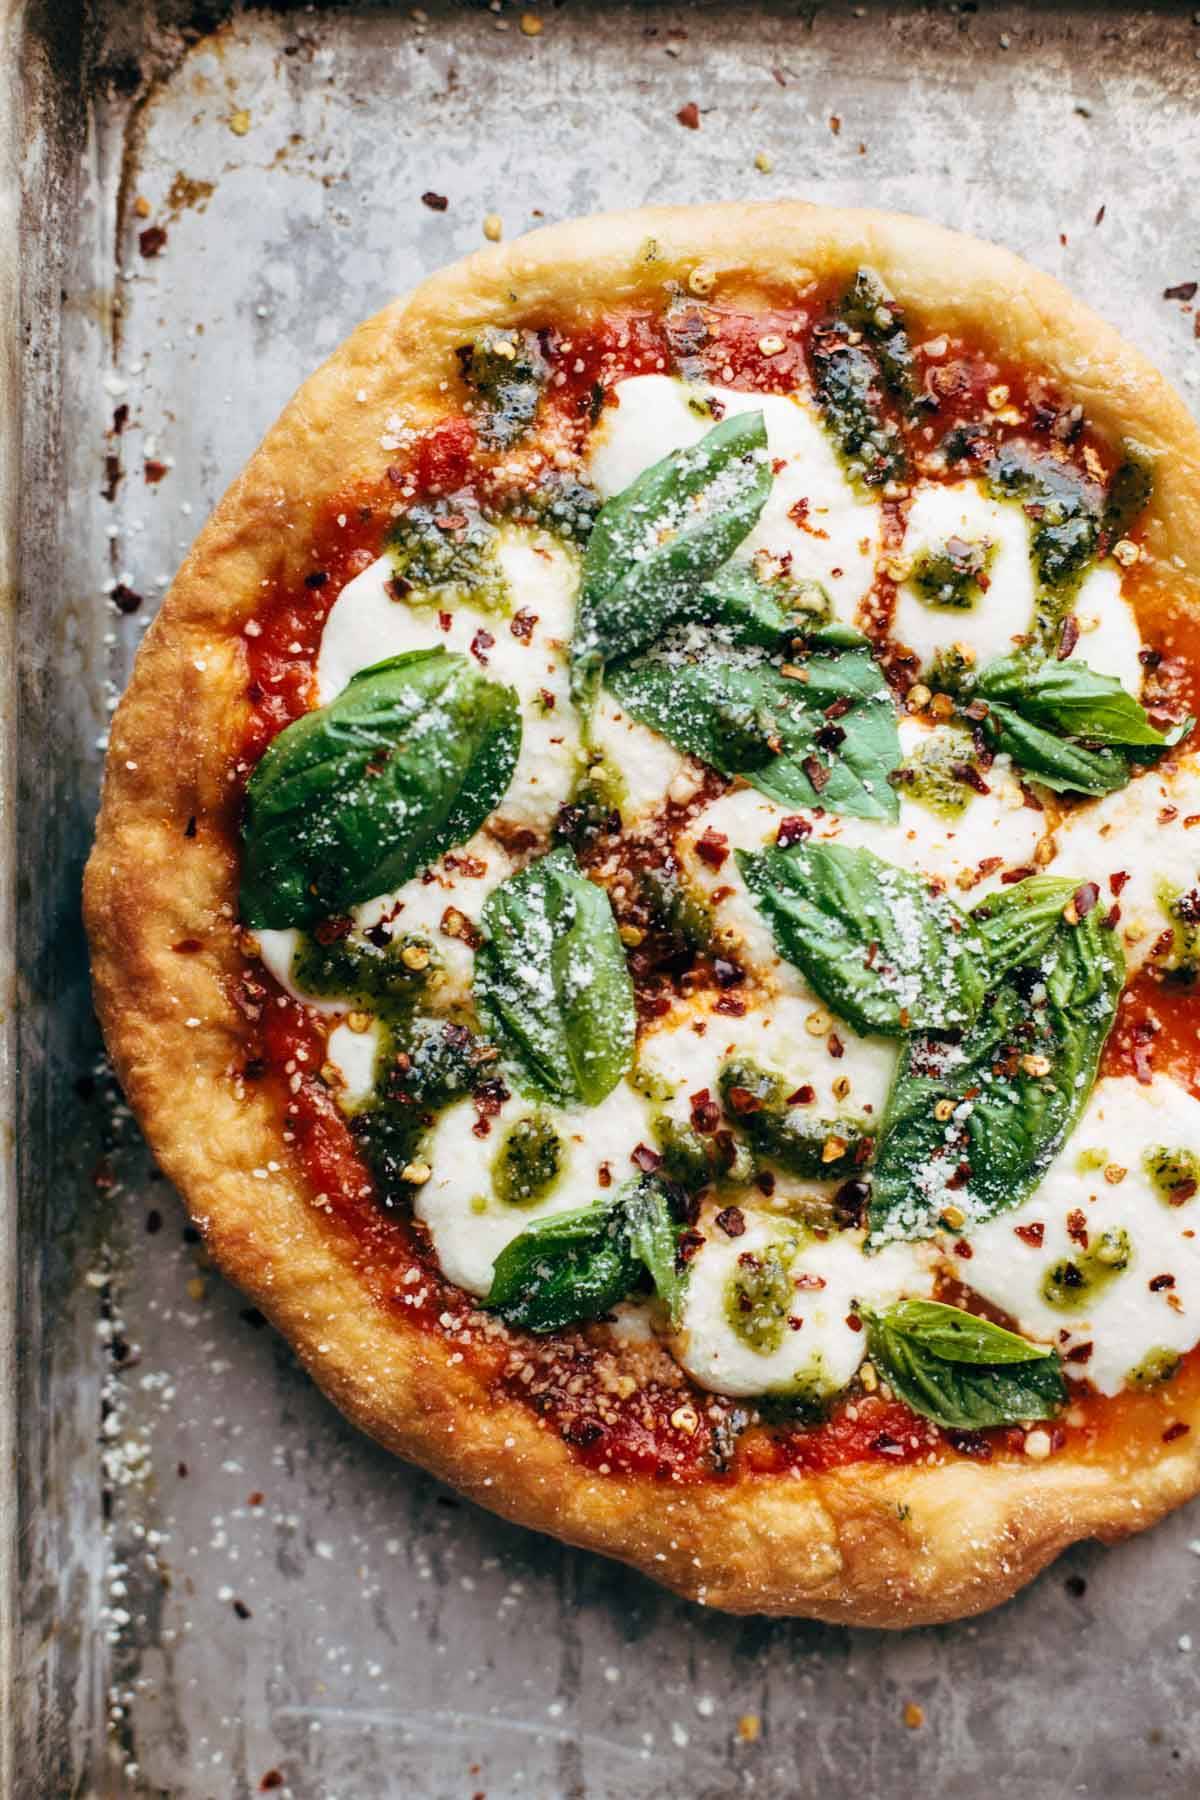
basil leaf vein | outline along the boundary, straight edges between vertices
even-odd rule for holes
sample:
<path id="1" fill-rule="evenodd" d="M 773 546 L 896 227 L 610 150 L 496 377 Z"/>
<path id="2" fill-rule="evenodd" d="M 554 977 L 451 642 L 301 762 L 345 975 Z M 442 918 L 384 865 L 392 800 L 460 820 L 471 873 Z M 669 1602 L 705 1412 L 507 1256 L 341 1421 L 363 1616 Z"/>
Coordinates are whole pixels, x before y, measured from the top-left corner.
<path id="1" fill-rule="evenodd" d="M 985 899 L 972 913 L 973 922 L 999 953 L 985 1004 L 974 1024 L 958 1039 L 921 1032 L 905 1043 L 884 1115 L 868 1212 L 871 1245 L 929 1236 L 949 1205 L 964 1213 L 970 1226 L 1018 1205 L 1033 1191 L 1080 1116 L 1094 1084 L 1101 1053 L 1113 1022 L 1124 978 L 1124 958 L 1117 936 L 1102 925 L 1097 905 L 1072 925 L 1061 914 L 1077 889 L 1041 876 Z M 1057 916 L 1051 925 L 1046 914 L 1057 900 Z"/>
<path id="2" fill-rule="evenodd" d="M 486 939 L 475 955 L 474 998 L 485 1027 L 503 1049 L 520 1085 L 530 1096 L 563 1105 L 600 1103 L 631 1065 L 637 1021 L 632 986 L 608 895 L 580 872 L 570 850 L 562 846 L 505 881 L 488 896 L 480 920 Z"/>
<path id="3" fill-rule="evenodd" d="M 871 1356 L 896 1393 L 916 1412 L 947 1429 L 973 1430 L 1054 1416 L 1067 1401 L 1066 1386 L 1058 1356 L 989 1321 L 935 1301 L 902 1301 L 880 1316 L 864 1310 Z"/>
<path id="4" fill-rule="evenodd" d="M 792 677 L 754 652 L 724 654 L 711 648 L 693 654 L 670 645 L 609 671 L 607 683 L 622 706 L 635 718 L 727 776 L 742 775 L 761 792 L 785 806 L 823 807 L 844 815 L 895 820 L 899 801 L 887 778 L 902 760 L 893 704 L 881 672 L 855 636 L 825 629 L 809 639 L 814 649 Z M 834 721 L 825 714 L 835 704 L 844 709 Z"/>
<path id="5" fill-rule="evenodd" d="M 438 648 L 395 656 L 361 671 L 329 705 L 302 715 L 274 739 L 250 778 L 243 835 L 241 914 L 251 928 L 280 928 L 308 924 L 398 886 L 451 847 L 470 838 L 504 795 L 516 765 L 522 736 L 515 692 L 475 671 L 466 657 Z"/>
<path id="6" fill-rule="evenodd" d="M 803 972 L 824 1003 L 859 1032 L 900 1038 L 910 1031 L 949 1031 L 969 1026 L 978 1013 L 985 992 L 985 955 L 982 941 L 971 921 L 947 897 L 934 894 L 922 878 L 887 863 L 868 850 L 841 845 L 804 842 L 754 853 L 737 851 L 737 862 L 760 911 L 771 926 L 779 953 Z"/>
<path id="7" fill-rule="evenodd" d="M 714 427 L 697 445 L 668 454 L 602 507 L 590 537 L 584 559 L 573 650 L 573 682 L 577 695 L 587 693 L 603 663 L 644 649 L 694 603 L 694 595 L 721 567 L 757 522 L 774 480 L 766 454 L 766 430 L 761 412 L 733 414 Z"/>

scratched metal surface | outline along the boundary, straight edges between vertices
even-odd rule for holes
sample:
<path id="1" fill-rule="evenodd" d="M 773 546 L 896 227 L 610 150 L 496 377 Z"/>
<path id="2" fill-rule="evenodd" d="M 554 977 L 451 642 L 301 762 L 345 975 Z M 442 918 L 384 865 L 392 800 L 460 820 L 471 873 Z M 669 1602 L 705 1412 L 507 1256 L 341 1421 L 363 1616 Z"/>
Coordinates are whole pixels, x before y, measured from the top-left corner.
<path id="1" fill-rule="evenodd" d="M 427 23 L 404 8 L 309 6 L 234 10 L 189 0 L 31 0 L 24 55 L 24 465 L 19 806 L 21 1425 L 18 1793 L 243 1797 L 277 1774 L 297 1800 L 546 1796 L 570 1800 L 1004 1792 L 1010 1800 L 1195 1794 L 1200 1774 L 1199 1510 L 1117 1550 L 1081 1547 L 1008 1608 L 973 1624 L 895 1636 L 705 1615 L 623 1571 L 501 1524 L 379 1453 L 347 1428 L 185 1238 L 181 1206 L 150 1168 L 96 1063 L 76 905 L 107 710 L 157 598 L 198 524 L 302 375 L 391 293 L 475 245 L 488 211 L 507 229 L 618 204 L 786 194 L 908 208 L 1009 243 L 1083 293 L 1196 394 L 1200 355 L 1188 313 L 1161 300 L 1164 285 L 1200 276 L 1200 233 L 1190 196 L 1199 147 L 1200 34 L 1190 8 L 969 7 L 547 4 L 540 36 L 524 35 L 516 11 L 426 1 Z M 145 597 L 126 618 L 104 596 L 115 580 Z M 160 254 L 140 254 L 138 231 L 165 225 Z M 703 127 L 684 131 L 674 113 L 694 99 Z M 120 441 L 105 436 L 121 403 L 131 420 Z M 170 465 L 157 485 L 144 481 L 145 458 Z"/>

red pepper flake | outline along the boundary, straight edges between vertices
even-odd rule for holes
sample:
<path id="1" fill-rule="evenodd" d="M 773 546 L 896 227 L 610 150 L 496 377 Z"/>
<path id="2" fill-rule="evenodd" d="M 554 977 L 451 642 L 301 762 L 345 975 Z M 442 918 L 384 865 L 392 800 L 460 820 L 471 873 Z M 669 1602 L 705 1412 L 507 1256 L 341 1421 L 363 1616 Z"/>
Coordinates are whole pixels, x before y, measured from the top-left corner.
<path id="1" fill-rule="evenodd" d="M 714 977 L 718 987 L 725 989 L 742 985 L 746 978 L 745 970 L 738 964 L 718 956 L 714 961 L 713 967 Z"/>
<path id="2" fill-rule="evenodd" d="M 845 1052 L 844 1042 L 834 1033 L 830 1033 L 827 1042 L 827 1048 L 830 1056 L 837 1060 L 843 1059 Z"/>
<path id="3" fill-rule="evenodd" d="M 684 128 L 695 131 L 700 129 L 701 121 L 698 105 L 693 101 L 688 101 L 676 113 L 677 120 Z"/>
<path id="4" fill-rule="evenodd" d="M 1032 876 L 1037 872 L 1030 866 L 1021 866 L 1003 871 L 1000 878 L 1001 885 L 1014 885 Z"/>
<path id="5" fill-rule="evenodd" d="M 824 1278 L 810 1272 L 802 1272 L 793 1278 L 793 1287 L 799 1291 L 823 1291 L 827 1284 Z"/>
<path id="6" fill-rule="evenodd" d="M 777 1184 L 776 1174 L 769 1170 L 759 1170 L 754 1177 L 755 1185 L 764 1196 L 769 1198 L 774 1194 Z"/>
<path id="7" fill-rule="evenodd" d="M 147 485 L 157 485 L 169 472 L 168 465 L 156 459 L 146 458 L 143 464 L 144 479 Z"/>
<path id="8" fill-rule="evenodd" d="M 539 689 L 539 697 L 544 709 L 547 713 L 555 710 L 556 698 L 552 691 L 543 687 Z"/>
<path id="9" fill-rule="evenodd" d="M 846 1315 L 844 1322 L 848 1329 L 859 1334 L 863 1329 L 863 1324 L 861 1318 L 855 1313 Z"/>
<path id="10" fill-rule="evenodd" d="M 762 1100 L 747 1087 L 734 1085 L 729 1088 L 726 1098 L 731 1109 L 740 1116 L 749 1116 L 756 1113 L 762 1109 Z"/>
<path id="11" fill-rule="evenodd" d="M 964 1260 L 970 1260 L 973 1256 L 973 1251 L 969 1243 L 962 1239 L 958 1239 L 955 1243 L 953 1247 L 955 1255 Z"/>
<path id="12" fill-rule="evenodd" d="M 1162 1432 L 1162 1439 L 1163 1443 L 1169 1443 L 1189 1433 L 1190 1427 L 1181 1420 L 1175 1420 Z"/>
<path id="13" fill-rule="evenodd" d="M 128 614 L 136 613 L 143 603 L 143 596 L 124 583 L 118 583 L 111 593 L 111 599 L 121 613 Z"/>
<path id="14" fill-rule="evenodd" d="M 1175 300 L 1183 302 L 1190 302 L 1195 298 L 1200 285 L 1195 279 L 1167 287 L 1163 293 L 1163 300 Z"/>
<path id="15" fill-rule="evenodd" d="M 1106 214 L 1106 203 L 1102 203 L 1098 209 L 1094 219 L 1094 224 L 1097 228 L 1103 221 Z"/>
<path id="16" fill-rule="evenodd" d="M 446 212 L 448 205 L 448 198 L 429 189 L 421 195 L 422 204 L 431 210 L 437 212 Z"/>
<path id="17" fill-rule="evenodd" d="M 1175 1284 L 1174 1274 L 1164 1273 L 1156 1276 L 1149 1281 L 1148 1286 L 1152 1293 L 1174 1288 Z"/>
<path id="18" fill-rule="evenodd" d="M 279 1770 L 272 1768 L 265 1773 L 260 1782 L 260 1791 L 270 1791 L 282 1787 L 284 1783 L 284 1777 Z"/>
<path id="19" fill-rule="evenodd" d="M 696 854 L 708 866 L 714 870 L 719 870 L 727 860 L 729 852 L 727 835 L 716 831 L 709 827 L 695 843 Z"/>
<path id="20" fill-rule="evenodd" d="M 802 1084 L 787 1097 L 786 1104 L 790 1106 L 795 1105 L 811 1105 L 815 1099 L 815 1090 L 810 1084 Z"/>
<path id="21" fill-rule="evenodd" d="M 1067 1214 L 1066 1225 L 1068 1235 L 1072 1242 L 1084 1249 L 1088 1247 L 1089 1239 L 1086 1216 L 1081 1209 L 1074 1209 Z"/>
<path id="22" fill-rule="evenodd" d="M 739 996 L 730 992 L 725 992 L 720 995 L 714 1005 L 714 1011 L 725 1016 L 740 1017 L 745 1016 L 747 1009 L 746 1002 Z"/>
<path id="23" fill-rule="evenodd" d="M 152 225 L 141 231 L 138 237 L 139 250 L 143 258 L 152 259 L 158 256 L 167 244 L 168 236 L 166 229 L 160 225 Z"/>
<path id="24" fill-rule="evenodd" d="M 613 1178 L 611 1167 L 608 1162 L 604 1162 L 599 1167 L 597 1173 L 597 1183 L 603 1190 L 611 1186 Z"/>
<path id="25" fill-rule="evenodd" d="M 1111 874 L 1109 880 L 1110 889 L 1114 896 L 1119 896 L 1130 879 L 1128 872 L 1118 871 Z"/>
<path id="26" fill-rule="evenodd" d="M 718 1129 L 721 1119 L 721 1110 L 708 1089 L 703 1089 L 691 1097 L 691 1111 L 690 1115 L 692 1127 L 702 1135 L 709 1135 Z"/>
<path id="27" fill-rule="evenodd" d="M 787 848 L 809 837 L 813 828 L 810 821 L 799 815 L 789 815 L 782 820 L 778 826 L 776 843 L 780 848 Z"/>
<path id="28" fill-rule="evenodd" d="M 1044 1241 L 1045 1229 L 1044 1222 L 1033 1222 L 1014 1227 L 1015 1235 L 1029 1246 L 1036 1248 L 1041 1247 Z"/>
<path id="29" fill-rule="evenodd" d="M 438 616 L 438 622 L 440 630 L 444 633 L 449 633 L 453 622 L 452 616 L 449 612 L 443 611 L 439 611 Z"/>
<path id="30" fill-rule="evenodd" d="M 1064 620 L 1060 631 L 1056 654 L 1058 660 L 1065 661 L 1071 656 L 1077 645 L 1080 633 L 1080 629 L 1077 617 L 1073 612 Z"/>
<path id="31" fill-rule="evenodd" d="M 715 1224 L 731 1239 L 740 1238 L 746 1232 L 746 1223 L 744 1215 L 739 1207 L 731 1205 L 725 1208 L 716 1215 Z"/>
<path id="32" fill-rule="evenodd" d="M 678 1264 L 685 1265 L 693 1259 L 706 1241 L 704 1235 L 695 1229 L 690 1229 L 681 1234 L 676 1251 L 676 1259 Z"/>
<path id="33" fill-rule="evenodd" d="M 1094 1346 L 1090 1341 L 1074 1347 L 1065 1353 L 1065 1360 L 1070 1363 L 1078 1365 L 1083 1365 L 1090 1361 L 1093 1354 Z"/>
<path id="34" fill-rule="evenodd" d="M 809 755 L 802 760 L 802 769 L 816 793 L 821 793 L 828 784 L 831 773 L 829 767 L 824 764 L 814 755 Z"/>
<path id="35" fill-rule="evenodd" d="M 528 642 L 538 621 L 538 616 L 523 609 L 514 614 L 510 624 L 510 631 L 512 636 L 519 641 Z"/>
<path id="36" fill-rule="evenodd" d="M 1072 898 L 1072 904 L 1079 920 L 1085 918 L 1095 907 L 1099 899 L 1099 888 L 1095 882 L 1084 882 L 1077 888 Z"/>
<path id="37" fill-rule="evenodd" d="M 817 539 L 828 539 L 828 532 L 809 523 L 811 504 L 808 498 L 800 497 L 788 510 L 788 518 L 800 529 Z"/>
<path id="38" fill-rule="evenodd" d="M 1161 808 L 1158 814 L 1158 824 L 1167 824 L 1173 822 L 1178 815 L 1178 808 L 1172 805 L 1168 805 Z"/>
<path id="39" fill-rule="evenodd" d="M 829 119 L 829 128 L 832 134 L 836 136 L 840 134 L 842 121 L 839 115 L 831 115 Z"/>
<path id="40" fill-rule="evenodd" d="M 495 639 L 487 630 L 481 627 L 475 634 L 471 642 L 470 651 L 483 666 L 487 666 L 488 659 L 485 653 L 494 645 Z"/>
<path id="41" fill-rule="evenodd" d="M 247 1620 L 252 1616 L 250 1608 L 240 1599 L 235 1599 L 232 1604 L 236 1615 L 240 1620 Z"/>
<path id="42" fill-rule="evenodd" d="M 1198 1182 L 1193 1178 L 1188 1178 L 1170 1188 L 1168 1198 L 1170 1205 L 1181 1205 L 1193 1198 L 1197 1190 Z"/>
<path id="43" fill-rule="evenodd" d="M 335 915 L 318 922 L 313 929 L 313 936 L 322 947 L 327 947 L 348 937 L 353 927 L 353 918 L 349 915 Z"/>
<path id="44" fill-rule="evenodd" d="M 661 1155 L 643 1143 L 639 1143 L 631 1154 L 631 1160 L 639 1170 L 649 1173 L 656 1171 L 660 1166 L 663 1160 Z"/>

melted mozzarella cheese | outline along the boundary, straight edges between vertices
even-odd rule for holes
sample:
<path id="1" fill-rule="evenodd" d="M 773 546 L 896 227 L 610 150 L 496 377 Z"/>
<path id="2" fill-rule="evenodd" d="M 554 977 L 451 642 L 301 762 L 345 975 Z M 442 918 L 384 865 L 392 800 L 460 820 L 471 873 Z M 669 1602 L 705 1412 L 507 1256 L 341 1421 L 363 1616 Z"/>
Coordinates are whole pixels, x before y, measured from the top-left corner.
<path id="1" fill-rule="evenodd" d="M 689 1265 L 680 1331 L 673 1340 L 674 1352 L 684 1368 L 705 1388 L 735 1397 L 787 1392 L 817 1399 L 839 1392 L 852 1379 L 866 1352 L 866 1333 L 847 1324 L 856 1302 L 880 1309 L 901 1298 L 929 1295 L 934 1283 L 927 1251 L 900 1244 L 868 1258 L 862 1254 L 862 1233 L 846 1232 L 825 1240 L 810 1238 L 799 1228 L 763 1214 L 744 1213 L 747 1228 L 741 1237 L 729 1238 L 715 1222 L 713 1208 L 699 1222 L 706 1241 Z M 758 1348 L 730 1320 L 737 1315 L 737 1283 L 747 1281 L 747 1257 L 759 1259 L 773 1254 L 783 1267 L 789 1287 L 787 1321 L 777 1343 Z"/>
<path id="2" fill-rule="evenodd" d="M 515 868 L 512 858 L 484 831 L 393 892 L 365 902 L 353 910 L 350 945 L 361 944 L 367 931 L 383 922 L 395 938 L 412 936 L 426 940 L 435 952 L 426 1003 L 436 1012 L 461 1002 L 470 995 L 474 956 L 468 942 L 458 935 L 458 913 L 477 926 L 487 897 Z M 316 998 L 303 988 L 292 969 L 303 936 L 296 928 L 256 932 L 263 963 L 279 984 L 314 1010 L 330 1014 L 346 1011 L 348 997 Z"/>
<path id="3" fill-rule="evenodd" d="M 665 739 L 624 712 L 607 690 L 603 690 L 595 708 L 590 741 L 619 779 L 619 808 L 626 830 L 665 804 L 669 791 L 673 799 L 685 798 L 697 789 L 702 779 L 701 766 Z"/>
<path id="4" fill-rule="evenodd" d="M 1013 652 L 1015 636 L 1030 631 L 1034 616 L 1035 586 L 1027 521 L 1019 502 L 993 500 L 976 481 L 918 486 L 910 506 L 900 562 L 911 570 L 923 556 L 943 552 L 949 539 L 988 547 L 987 587 L 968 608 L 934 607 L 924 600 L 910 578 L 898 586 L 892 629 L 894 637 L 917 654 L 923 670 L 928 671 L 939 653 L 953 642 L 970 647 L 979 666 Z"/>
<path id="5" fill-rule="evenodd" d="M 371 1097 L 375 1086 L 377 1060 L 383 1036 L 381 1028 L 375 1020 L 366 1031 L 356 1031 L 347 1024 L 336 1025 L 329 1033 L 326 1048 L 326 1058 L 340 1076 L 342 1084 L 337 1091 L 337 1101 L 343 1112 L 354 1112 Z"/>
<path id="6" fill-rule="evenodd" d="M 571 791 L 577 772 L 580 724 L 570 697 L 568 655 L 573 626 L 579 563 L 574 555 L 550 535 L 509 526 L 502 529 L 497 554 L 516 609 L 536 617 L 529 636 L 516 637 L 506 616 L 459 603 L 443 615 L 435 604 L 417 605 L 390 597 L 390 559 L 381 557 L 342 590 L 326 621 L 317 666 L 319 698 L 324 705 L 334 698 L 357 672 L 389 656 L 440 646 L 466 655 L 490 678 L 513 687 L 519 699 L 522 725 L 521 753 L 510 785 L 494 816 L 544 834 Z"/>
<path id="7" fill-rule="evenodd" d="M 957 1271 L 977 1293 L 1012 1317 L 1023 1332 L 1067 1351 L 1092 1346 L 1085 1360 L 1067 1360 L 1067 1373 L 1091 1381 L 1102 1394 L 1115 1394 L 1153 1351 L 1185 1352 L 1200 1338 L 1200 1199 L 1172 1206 L 1146 1168 L 1147 1151 L 1163 1150 L 1200 1160 L 1200 1100 L 1163 1076 L 1144 1086 L 1129 1076 L 1099 1081 L 1080 1124 L 1032 1197 L 1016 1209 L 998 1216 L 971 1233 L 973 1259 Z M 1048 1303 L 1044 1285 L 1055 1266 L 1093 1251 L 1104 1232 L 1128 1234 L 1129 1262 L 1069 1312 Z M 1034 1224 L 1044 1227 L 1043 1243 L 1033 1245 L 1017 1234 Z M 1164 1274 L 1173 1280 L 1153 1287 Z"/>
<path id="8" fill-rule="evenodd" d="M 638 1144 L 648 1139 L 649 1115 L 645 1100 L 624 1080 L 597 1106 L 578 1109 L 543 1108 L 512 1095 L 492 1121 L 492 1133 L 483 1141 L 474 1133 L 477 1113 L 470 1100 L 454 1104 L 439 1116 L 423 1149 L 432 1170 L 431 1178 L 415 1192 L 414 1211 L 429 1229 L 442 1270 L 449 1280 L 480 1297 L 490 1290 L 495 1257 L 536 1220 L 590 1205 L 603 1195 L 599 1171 L 607 1163 L 615 1186 L 635 1171 L 629 1157 Z M 535 1113 L 551 1120 L 563 1145 L 563 1162 L 550 1194 L 529 1205 L 512 1205 L 493 1193 L 491 1164 L 512 1124 Z"/>
<path id="9" fill-rule="evenodd" d="M 1037 595 L 1029 522 L 1019 501 L 994 499 L 978 482 L 918 485 L 909 510 L 900 561 L 909 574 L 898 585 L 891 635 L 916 653 L 923 673 L 930 672 L 939 654 L 953 643 L 972 651 L 977 668 L 1013 652 L 1019 638 L 1034 627 Z M 1087 571 L 1073 605 L 1080 636 L 1071 654 L 1098 672 L 1114 675 L 1134 695 L 1141 694 L 1142 670 L 1137 658 L 1142 645 L 1133 609 L 1122 593 L 1119 570 L 1110 560 Z M 919 593 L 911 573 L 924 555 L 942 552 L 950 538 L 988 547 L 987 585 L 970 608 L 933 607 Z"/>
<path id="10" fill-rule="evenodd" d="M 1120 909 L 1119 931 L 1131 973 L 1146 960 L 1160 935 L 1173 926 L 1168 904 L 1200 883 L 1200 756 L 1192 755 L 1162 770 L 1148 770 L 1118 792 L 1082 806 L 1068 815 L 1055 833 L 1056 855 L 1047 872 L 1078 880 L 1092 879 L 1100 886 L 1103 905 L 1116 901 Z M 1159 966 L 1170 967 L 1175 957 L 1171 953 L 1155 958 Z"/>
<path id="11" fill-rule="evenodd" d="M 775 475 L 769 498 L 755 528 L 735 553 L 741 560 L 763 553 L 773 562 L 782 562 L 793 577 L 819 581 L 830 595 L 836 616 L 850 622 L 870 589 L 881 540 L 881 510 L 876 500 L 861 496 L 846 477 L 814 408 L 800 395 L 764 395 L 706 386 L 691 388 L 672 376 L 653 375 L 628 378 L 613 389 L 617 404 L 604 409 L 589 446 L 589 475 L 606 500 L 626 488 L 646 469 L 671 452 L 700 442 L 716 421 L 706 402 L 714 400 L 716 417 L 761 410 Z"/>
<path id="12" fill-rule="evenodd" d="M 663 1111 L 682 1125 L 690 1119 L 690 1096 L 706 1088 L 715 1096 L 721 1065 L 733 1054 L 748 1056 L 763 1068 L 783 1075 L 793 1090 L 805 1085 L 813 1087 L 812 1116 L 823 1120 L 841 1117 L 879 1121 L 898 1056 L 898 1045 L 878 1036 L 860 1037 L 843 1023 L 816 1025 L 829 1015 L 796 975 L 799 991 L 780 995 L 737 1018 L 716 1012 L 708 999 L 671 1013 L 659 1028 L 643 1039 L 638 1053 L 638 1075 L 653 1092 L 670 1095 L 661 1103 Z M 828 1045 L 832 1030 L 842 1054 L 834 1055 Z M 791 1192 L 798 1184 L 784 1179 L 782 1191 Z M 814 1182 L 800 1183 L 802 1192 L 815 1191 Z"/>

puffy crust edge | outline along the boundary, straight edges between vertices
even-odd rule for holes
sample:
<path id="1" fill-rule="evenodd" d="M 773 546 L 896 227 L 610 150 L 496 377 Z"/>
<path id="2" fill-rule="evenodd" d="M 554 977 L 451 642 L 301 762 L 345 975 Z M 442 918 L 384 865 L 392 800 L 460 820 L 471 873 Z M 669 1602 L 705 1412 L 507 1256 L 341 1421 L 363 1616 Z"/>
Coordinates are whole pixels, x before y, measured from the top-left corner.
<path id="1" fill-rule="evenodd" d="M 441 416 L 458 377 L 454 347 L 482 323 L 504 324 L 544 314 L 569 323 L 616 304 L 653 303 L 702 264 L 719 299 L 747 301 L 870 262 L 915 311 L 1049 371 L 1113 439 L 1132 434 L 1161 461 L 1145 539 L 1154 562 L 1170 572 L 1181 611 L 1198 608 L 1200 437 L 1182 403 L 1148 362 L 1054 281 L 1003 250 L 906 216 L 787 203 L 640 210 L 563 224 L 479 253 L 432 278 L 366 323 L 305 383 L 199 535 L 145 641 L 113 726 L 97 836 L 84 884 L 96 1003 L 116 1069 L 164 1171 L 181 1191 L 216 1261 L 284 1333 L 327 1395 L 373 1437 L 506 1517 L 628 1562 L 682 1594 L 721 1608 L 897 1628 L 978 1613 L 1009 1597 L 1070 1542 L 1092 1535 L 1111 1540 L 1145 1527 L 1200 1489 L 1200 1441 L 1195 1431 L 1141 1465 L 1058 1456 L 1046 1464 L 965 1462 L 895 1468 L 861 1465 L 816 1476 L 744 1476 L 690 1487 L 592 1474 L 528 1409 L 496 1398 L 448 1344 L 375 1306 L 312 1206 L 265 1097 L 237 1100 L 227 1074 L 244 1045 L 245 1025 L 230 996 L 239 963 L 232 926 L 238 864 L 229 775 L 247 724 L 242 629 L 279 562 L 299 564 L 320 502 L 379 471 L 379 438 L 394 411 L 420 426 Z M 202 952 L 179 956 L 171 945 L 198 936 Z"/>

